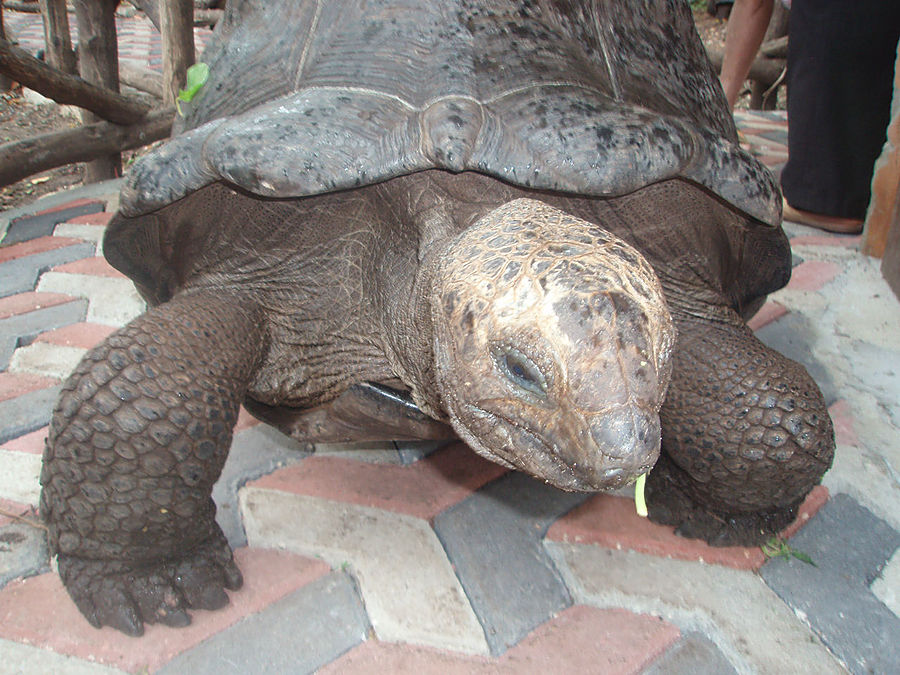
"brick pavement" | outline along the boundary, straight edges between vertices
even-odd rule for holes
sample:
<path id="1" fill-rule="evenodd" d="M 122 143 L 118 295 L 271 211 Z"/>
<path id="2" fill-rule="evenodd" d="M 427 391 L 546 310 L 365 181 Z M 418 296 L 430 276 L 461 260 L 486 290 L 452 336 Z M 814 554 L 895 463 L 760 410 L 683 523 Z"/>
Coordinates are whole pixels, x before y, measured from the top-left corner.
<path id="1" fill-rule="evenodd" d="M 220 612 L 197 612 L 186 630 L 152 626 L 140 640 L 91 627 L 78 615 L 51 569 L 42 530 L 35 526 L 40 451 L 58 385 L 84 352 L 143 309 L 130 284 L 103 262 L 97 246 L 108 217 L 104 195 L 12 222 L 0 243 L 0 348 L 5 349 L 0 382 L 0 673 L 11 672 L 368 672 L 536 672 L 663 673 L 898 672 L 897 550 L 900 509 L 897 494 L 898 384 L 887 363 L 897 363 L 900 328 L 896 301 L 855 247 L 859 238 L 826 235 L 788 224 L 796 252 L 794 280 L 768 302 L 752 324 L 762 338 L 802 361 L 824 384 L 838 435 L 838 460 L 788 536 L 792 546 L 813 556 L 817 568 L 795 560 L 766 560 L 759 549 L 714 549 L 678 538 L 669 530 L 637 518 L 627 495 L 584 496 L 564 493 L 481 460 L 460 444 L 382 444 L 306 448 L 242 413 L 228 463 L 214 493 L 221 522 L 244 573 L 245 585 Z M 786 158 L 784 116 L 741 114 L 739 120 L 747 146 L 775 168 Z M 836 297 L 858 298 L 857 305 L 841 311 Z"/>

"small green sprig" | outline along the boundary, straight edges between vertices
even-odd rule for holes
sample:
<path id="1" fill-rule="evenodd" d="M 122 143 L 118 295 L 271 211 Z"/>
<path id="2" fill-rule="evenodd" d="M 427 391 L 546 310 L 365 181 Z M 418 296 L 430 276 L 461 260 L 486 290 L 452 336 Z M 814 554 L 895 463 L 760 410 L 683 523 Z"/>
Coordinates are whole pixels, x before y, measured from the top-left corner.
<path id="1" fill-rule="evenodd" d="M 792 557 L 812 566 L 818 567 L 809 555 L 795 549 L 779 537 L 773 537 L 760 547 L 766 558 L 781 558 L 789 561 Z"/>
<path id="2" fill-rule="evenodd" d="M 641 517 L 648 517 L 648 511 L 644 492 L 647 474 L 640 474 L 635 483 L 635 505 L 637 514 Z"/>
<path id="3" fill-rule="evenodd" d="M 186 72 L 186 84 L 185 89 L 179 90 L 178 95 L 175 102 L 179 115 L 183 115 L 180 105 L 181 101 L 187 103 L 192 101 L 195 96 L 206 83 L 209 77 L 209 66 L 203 62 L 198 62 L 189 67 Z"/>

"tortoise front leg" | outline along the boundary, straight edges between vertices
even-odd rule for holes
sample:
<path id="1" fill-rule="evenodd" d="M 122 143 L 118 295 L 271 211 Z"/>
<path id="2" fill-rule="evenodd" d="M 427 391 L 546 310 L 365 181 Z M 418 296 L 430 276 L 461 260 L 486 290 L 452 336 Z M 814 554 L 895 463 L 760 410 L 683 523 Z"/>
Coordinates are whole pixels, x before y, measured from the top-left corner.
<path id="1" fill-rule="evenodd" d="M 714 319 L 673 312 L 678 332 L 671 386 L 661 412 L 662 456 L 648 477 L 647 496 L 651 520 L 675 526 L 680 535 L 703 539 L 715 545 L 755 545 L 763 542 L 795 519 L 799 505 L 830 466 L 834 451 L 833 427 L 820 390 L 803 367 L 762 344 L 735 312 L 723 308 Z"/>
<path id="2" fill-rule="evenodd" d="M 186 608 L 216 609 L 229 602 L 223 588 L 236 589 L 243 583 L 229 547 L 216 522 L 211 492 L 225 461 L 241 401 L 267 346 L 257 307 L 246 299 L 235 295 L 187 292 L 139 317 L 88 353 L 66 382 L 52 418 L 42 472 L 41 512 L 50 529 L 51 549 L 58 555 L 60 575 L 71 597 L 92 625 L 109 625 L 132 635 L 142 634 L 144 622 L 186 625 L 190 620 Z"/>

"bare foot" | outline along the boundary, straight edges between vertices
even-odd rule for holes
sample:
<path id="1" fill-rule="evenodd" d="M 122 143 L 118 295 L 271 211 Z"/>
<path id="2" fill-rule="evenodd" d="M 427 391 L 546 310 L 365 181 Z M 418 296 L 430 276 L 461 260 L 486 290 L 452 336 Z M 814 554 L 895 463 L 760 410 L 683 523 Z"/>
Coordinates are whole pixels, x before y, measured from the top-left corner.
<path id="1" fill-rule="evenodd" d="M 844 218 L 824 215 L 798 209 L 783 201 L 783 220 L 810 226 L 830 232 L 844 234 L 857 234 L 861 232 L 863 227 L 863 221 L 859 219 Z"/>

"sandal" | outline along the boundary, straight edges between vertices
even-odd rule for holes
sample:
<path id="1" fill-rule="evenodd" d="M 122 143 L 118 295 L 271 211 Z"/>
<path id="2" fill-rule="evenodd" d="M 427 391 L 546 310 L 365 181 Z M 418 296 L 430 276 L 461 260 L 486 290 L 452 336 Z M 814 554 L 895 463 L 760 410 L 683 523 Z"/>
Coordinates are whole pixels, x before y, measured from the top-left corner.
<path id="1" fill-rule="evenodd" d="M 863 228 L 863 221 L 859 219 L 837 217 L 819 214 L 794 208 L 784 200 L 783 205 L 783 220 L 810 226 L 833 233 L 842 234 L 859 234 Z"/>

